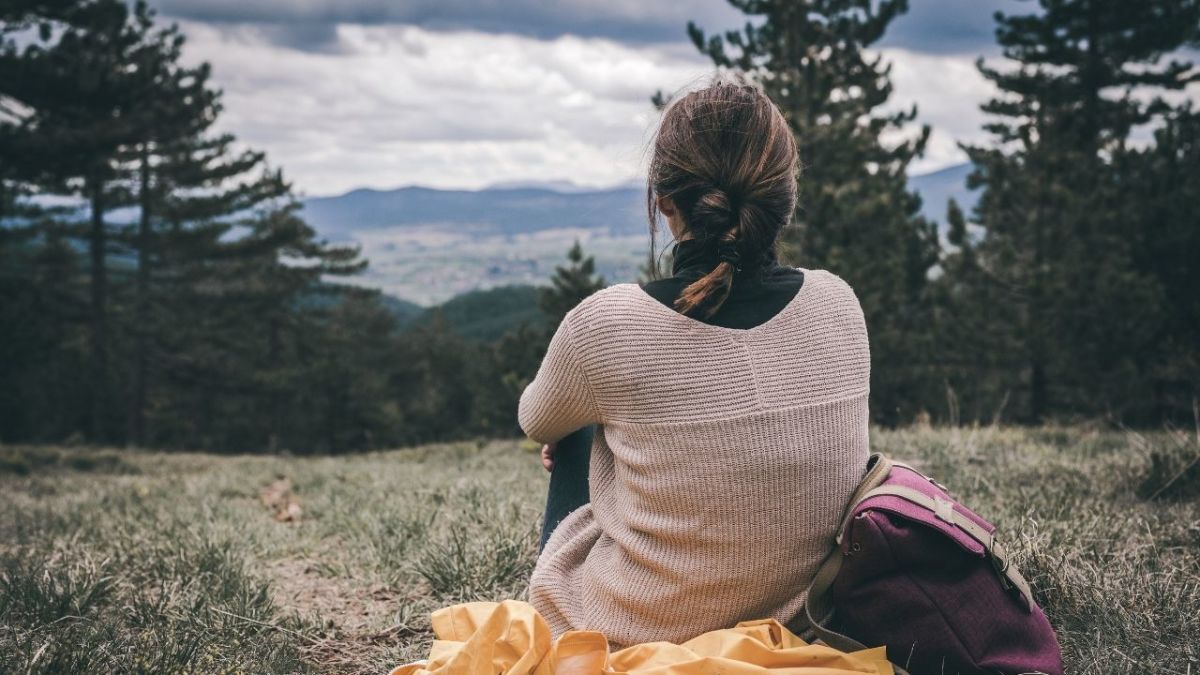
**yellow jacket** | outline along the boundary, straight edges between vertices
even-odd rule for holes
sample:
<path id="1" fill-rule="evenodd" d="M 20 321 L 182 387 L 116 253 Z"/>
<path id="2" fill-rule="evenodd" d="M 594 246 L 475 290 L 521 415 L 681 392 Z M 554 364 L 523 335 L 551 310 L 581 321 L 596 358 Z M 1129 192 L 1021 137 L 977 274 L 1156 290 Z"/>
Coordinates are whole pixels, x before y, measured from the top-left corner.
<path id="1" fill-rule="evenodd" d="M 554 641 L 547 623 L 528 603 L 510 600 L 499 603 L 481 602 L 462 604 L 440 609 L 431 615 L 436 639 L 427 660 L 397 667 L 390 675 L 648 675 L 844 675 L 852 673 L 894 675 L 882 647 L 850 653 L 804 642 L 773 619 L 745 621 L 732 628 L 711 631 L 678 645 L 662 642 L 639 644 L 612 653 L 603 634 L 590 631 L 569 631 Z"/>

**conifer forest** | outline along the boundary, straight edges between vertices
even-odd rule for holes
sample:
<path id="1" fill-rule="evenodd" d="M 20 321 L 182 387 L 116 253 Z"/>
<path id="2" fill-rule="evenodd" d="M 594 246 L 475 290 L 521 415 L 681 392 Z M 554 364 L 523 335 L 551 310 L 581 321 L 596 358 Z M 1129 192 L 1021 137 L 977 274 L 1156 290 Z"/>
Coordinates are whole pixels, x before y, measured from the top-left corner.
<path id="1" fill-rule="evenodd" d="M 224 102 L 209 65 L 185 61 L 186 35 L 143 3 L 118 0 L 9 0 L 0 7 L 0 383 L 0 441 L 72 443 L 239 452 L 331 453 L 479 437 L 516 437 L 516 399 L 535 371 L 558 319 L 579 300 L 607 283 L 578 245 L 537 292 L 514 288 L 475 303 L 473 312 L 496 314 L 492 330 L 464 332 L 449 303 L 406 322 L 386 295 L 350 282 L 371 263 L 356 246 L 327 241 L 311 226 L 283 167 L 219 128 Z M 1199 78 L 1200 4 L 1192 0 L 1044 0 L 993 20 L 1000 58 L 979 59 L 977 69 L 1000 93 L 985 103 L 987 142 L 966 146 L 977 204 L 935 204 L 942 219 L 927 218 L 906 179 L 911 162 L 924 152 L 929 127 L 913 127 L 919 110 L 891 108 L 890 64 L 871 49 L 908 8 L 908 0 L 729 0 L 751 22 L 724 32 L 680 25 L 714 69 L 743 73 L 763 86 L 784 112 L 798 142 L 802 166 L 798 209 L 779 246 L 786 263 L 834 271 L 851 283 L 863 305 L 872 341 L 872 419 L 880 425 L 1096 421 L 1108 427 L 1154 428 L 1191 424 L 1200 387 L 1200 114 L 1195 102 Z M 665 106 L 671 94 L 646 91 L 646 109 Z M 642 278 L 662 273 L 663 258 L 649 257 Z"/>

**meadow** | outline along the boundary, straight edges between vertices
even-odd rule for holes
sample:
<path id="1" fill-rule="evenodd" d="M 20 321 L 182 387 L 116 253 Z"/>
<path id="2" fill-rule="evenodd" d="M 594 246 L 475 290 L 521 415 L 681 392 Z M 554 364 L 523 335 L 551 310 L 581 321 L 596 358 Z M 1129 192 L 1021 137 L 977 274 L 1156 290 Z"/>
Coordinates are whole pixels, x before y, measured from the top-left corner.
<path id="1" fill-rule="evenodd" d="M 0 672 L 379 673 L 425 655 L 431 643 L 428 616 L 433 609 L 466 600 L 520 597 L 534 560 L 546 479 L 532 443 L 513 439 L 433 445 L 341 457 L 233 456 L 45 446 L 0 446 Z M 1132 432 L 1080 427 L 872 430 L 874 447 L 920 466 L 997 524 L 1060 635 L 1070 673 L 1200 673 L 1200 441 L 1189 431 Z"/>

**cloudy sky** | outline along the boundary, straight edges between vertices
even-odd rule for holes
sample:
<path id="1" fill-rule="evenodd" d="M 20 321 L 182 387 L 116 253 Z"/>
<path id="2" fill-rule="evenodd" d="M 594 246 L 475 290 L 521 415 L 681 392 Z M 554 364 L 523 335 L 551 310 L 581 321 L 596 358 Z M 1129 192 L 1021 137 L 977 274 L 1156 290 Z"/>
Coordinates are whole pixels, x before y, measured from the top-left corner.
<path id="1" fill-rule="evenodd" d="M 721 0 L 154 0 L 163 17 L 178 22 L 188 36 L 187 59 L 213 63 L 215 82 L 225 90 L 223 127 L 269 155 L 306 195 L 330 195 L 361 187 L 388 188 L 411 184 L 465 188 L 524 181 L 568 181 L 587 186 L 605 186 L 637 179 L 655 116 L 648 97 L 657 90 L 672 91 L 702 82 L 713 69 L 688 41 L 684 29 L 689 18 L 710 32 L 740 26 L 746 19 Z M 918 174 L 963 161 L 955 142 L 982 139 L 979 105 L 992 91 L 975 70 L 975 57 L 994 53 L 992 14 L 997 9 L 1022 12 L 1031 4 L 1017 0 L 910 0 L 911 12 L 897 20 L 879 48 L 892 63 L 896 106 L 919 105 L 919 121 L 934 128 L 929 150 L 912 169 Z"/>

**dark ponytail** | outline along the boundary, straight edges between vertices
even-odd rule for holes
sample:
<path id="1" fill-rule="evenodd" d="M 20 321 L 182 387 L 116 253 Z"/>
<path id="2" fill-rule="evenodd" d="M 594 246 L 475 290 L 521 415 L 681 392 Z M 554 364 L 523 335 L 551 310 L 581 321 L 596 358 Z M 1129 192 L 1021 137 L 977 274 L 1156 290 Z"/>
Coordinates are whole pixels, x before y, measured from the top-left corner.
<path id="1" fill-rule="evenodd" d="M 687 287 L 675 301 L 675 308 L 686 315 L 700 308 L 706 317 L 715 313 L 729 296 L 738 269 L 754 269 L 775 257 L 775 240 L 790 218 L 796 202 L 797 151 L 790 128 L 777 107 L 755 86 L 743 81 L 719 82 L 689 93 L 668 105 L 658 129 L 649 171 L 647 197 L 652 249 L 658 214 L 657 198 L 668 197 L 679 211 L 690 235 L 715 249 L 720 260 L 713 270 Z"/>

